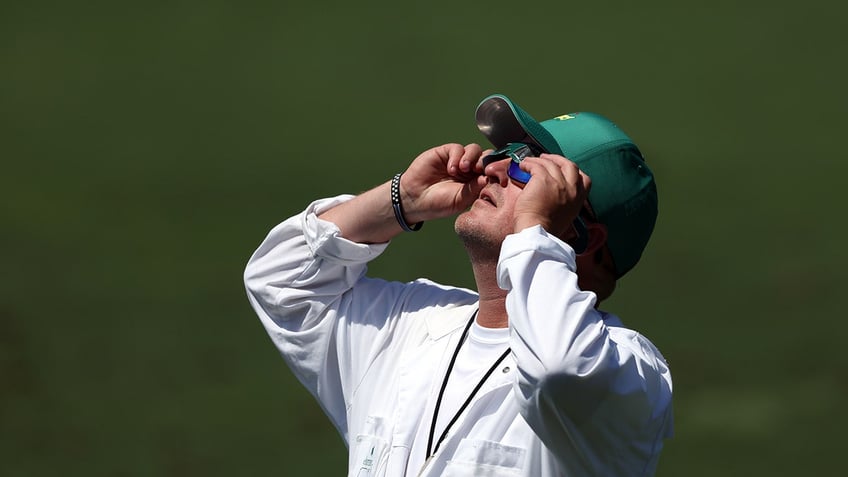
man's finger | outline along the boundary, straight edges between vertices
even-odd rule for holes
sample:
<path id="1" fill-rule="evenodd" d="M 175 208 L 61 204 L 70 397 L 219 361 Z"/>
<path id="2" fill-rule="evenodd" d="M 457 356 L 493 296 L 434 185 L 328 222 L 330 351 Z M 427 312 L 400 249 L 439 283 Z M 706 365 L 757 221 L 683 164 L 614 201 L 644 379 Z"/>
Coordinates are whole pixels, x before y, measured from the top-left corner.
<path id="1" fill-rule="evenodd" d="M 567 180 L 562 167 L 553 161 L 548 159 L 533 157 L 528 157 L 521 162 L 520 167 L 524 171 L 529 173 L 533 176 L 538 176 L 544 174 L 558 182 L 563 182 Z"/>
<path id="2" fill-rule="evenodd" d="M 472 143 L 465 146 L 464 153 L 460 159 L 459 166 L 460 171 L 465 173 L 474 171 L 475 166 L 481 155 L 482 147 L 475 143 Z"/>
<path id="3" fill-rule="evenodd" d="M 474 165 L 474 171 L 479 174 L 484 174 L 483 158 L 491 154 L 495 149 L 487 149 L 482 151 L 480 155 Z"/>
<path id="4" fill-rule="evenodd" d="M 445 160 L 445 166 L 448 174 L 452 176 L 458 176 L 461 172 L 460 163 L 465 153 L 465 147 L 459 144 L 452 143 L 440 146 L 436 149 L 437 153 Z"/>

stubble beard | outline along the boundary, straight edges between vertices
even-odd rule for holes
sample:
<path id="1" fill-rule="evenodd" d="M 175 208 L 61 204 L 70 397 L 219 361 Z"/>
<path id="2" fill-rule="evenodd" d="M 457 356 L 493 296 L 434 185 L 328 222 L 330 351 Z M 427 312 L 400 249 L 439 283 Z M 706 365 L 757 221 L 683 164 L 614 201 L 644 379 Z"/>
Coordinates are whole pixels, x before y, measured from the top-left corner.
<path id="1" fill-rule="evenodd" d="M 468 254 L 472 261 L 491 260 L 497 261 L 499 256 L 502 242 L 504 237 L 498 236 L 487 230 L 481 222 L 483 219 L 473 216 L 471 211 L 466 211 L 458 216 L 455 222 L 455 232 L 465 247 Z"/>

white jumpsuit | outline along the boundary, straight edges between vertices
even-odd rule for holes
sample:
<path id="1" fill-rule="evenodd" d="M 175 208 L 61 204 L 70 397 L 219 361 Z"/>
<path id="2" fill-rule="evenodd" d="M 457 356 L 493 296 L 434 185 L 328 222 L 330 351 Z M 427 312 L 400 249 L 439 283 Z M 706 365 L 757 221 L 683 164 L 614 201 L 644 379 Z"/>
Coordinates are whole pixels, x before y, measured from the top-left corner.
<path id="1" fill-rule="evenodd" d="M 502 247 L 497 270 L 499 285 L 507 291 L 510 353 L 483 385 L 418 475 L 434 476 L 640 476 L 653 475 L 664 441 L 672 432 L 672 384 L 669 369 L 660 352 L 644 336 L 623 327 L 618 317 L 595 309 L 595 294 L 578 289 L 573 249 L 537 226 L 507 237 Z M 244 274 L 249 299 L 272 340 L 298 379 L 316 398 L 349 447 L 349 476 L 399 476 L 406 475 L 411 449 L 426 449 L 415 439 L 421 426 L 429 426 L 445 373 L 465 327 L 477 309 L 476 293 L 423 280 L 405 283 L 366 278 L 366 265 L 388 246 L 357 244 L 340 237 L 336 225 L 316 218 L 318 213 L 352 197 L 342 196 L 314 202 L 306 210 L 275 227 L 252 256 Z"/>

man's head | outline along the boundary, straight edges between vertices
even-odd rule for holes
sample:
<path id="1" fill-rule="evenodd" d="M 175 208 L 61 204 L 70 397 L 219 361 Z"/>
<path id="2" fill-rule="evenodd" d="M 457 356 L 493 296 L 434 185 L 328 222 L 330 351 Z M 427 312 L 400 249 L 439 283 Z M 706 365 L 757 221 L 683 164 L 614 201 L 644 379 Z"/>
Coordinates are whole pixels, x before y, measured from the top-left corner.
<path id="1" fill-rule="evenodd" d="M 633 141 L 611 121 L 597 114 L 585 112 L 565 114 L 539 123 L 504 95 L 493 95 L 484 99 L 477 108 L 476 116 L 478 128 L 498 150 L 504 148 L 510 143 L 526 143 L 539 150 L 564 156 L 576 164 L 592 181 L 588 199 L 590 210 L 596 222 L 606 227 L 606 244 L 611 256 L 616 277 L 622 276 L 638 262 L 654 228 L 657 215 L 657 193 L 653 175 Z"/>

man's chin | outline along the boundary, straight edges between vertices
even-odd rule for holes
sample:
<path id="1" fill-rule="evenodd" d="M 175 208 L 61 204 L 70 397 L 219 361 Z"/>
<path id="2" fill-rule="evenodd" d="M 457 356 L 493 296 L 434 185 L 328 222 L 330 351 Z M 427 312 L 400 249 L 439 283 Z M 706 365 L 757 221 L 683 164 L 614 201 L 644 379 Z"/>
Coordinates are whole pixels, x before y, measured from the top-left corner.
<path id="1" fill-rule="evenodd" d="M 500 246 L 504 237 L 501 233 L 487 229 L 486 225 L 490 225 L 484 219 L 476 215 L 472 209 L 461 214 L 456 218 L 454 226 L 455 232 L 460 239 L 469 250 L 485 251 L 494 251 L 499 254 Z"/>
<path id="2" fill-rule="evenodd" d="M 468 209 L 457 216 L 454 223 L 454 228 L 456 233 L 461 236 L 473 229 L 479 228 L 479 222 L 472 210 Z"/>

